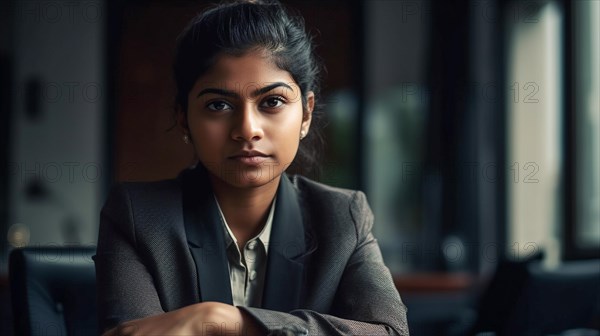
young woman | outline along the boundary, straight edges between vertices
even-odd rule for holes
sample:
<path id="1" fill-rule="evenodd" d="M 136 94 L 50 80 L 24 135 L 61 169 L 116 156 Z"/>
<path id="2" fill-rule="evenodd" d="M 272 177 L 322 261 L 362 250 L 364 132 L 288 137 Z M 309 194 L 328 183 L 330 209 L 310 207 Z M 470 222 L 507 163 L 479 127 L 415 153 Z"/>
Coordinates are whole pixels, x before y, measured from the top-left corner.
<path id="1" fill-rule="evenodd" d="M 195 166 L 182 172 L 176 179 L 147 183 L 122 183 L 113 190 L 102 211 L 97 250 L 95 258 L 101 331 L 109 335 L 408 335 L 406 311 L 372 234 L 373 216 L 363 193 L 330 187 L 299 176 L 288 176 L 285 172 L 292 162 L 297 165 L 309 164 L 313 153 L 308 145 L 317 136 L 311 125 L 317 114 L 319 66 L 315 58 L 311 41 L 300 18 L 290 16 L 279 2 L 240 1 L 219 5 L 195 17 L 179 38 L 174 73 L 177 89 L 177 118 L 184 144 L 192 146 L 198 160 Z"/>

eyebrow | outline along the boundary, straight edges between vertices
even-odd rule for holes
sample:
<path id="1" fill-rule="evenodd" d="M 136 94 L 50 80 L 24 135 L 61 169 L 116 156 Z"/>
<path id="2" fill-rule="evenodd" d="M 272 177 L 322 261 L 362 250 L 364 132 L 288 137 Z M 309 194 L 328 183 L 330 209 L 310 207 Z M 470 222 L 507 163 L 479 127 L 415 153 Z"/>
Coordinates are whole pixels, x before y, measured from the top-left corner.
<path id="1" fill-rule="evenodd" d="M 290 86 L 282 82 L 277 82 L 267 86 L 257 89 L 251 92 L 250 95 L 253 98 L 263 94 L 281 86 L 289 89 L 290 90 L 294 90 Z M 197 98 L 202 95 L 210 93 L 220 95 L 231 97 L 240 97 L 236 92 L 228 90 L 216 88 L 208 88 L 201 91 L 197 96 Z"/>

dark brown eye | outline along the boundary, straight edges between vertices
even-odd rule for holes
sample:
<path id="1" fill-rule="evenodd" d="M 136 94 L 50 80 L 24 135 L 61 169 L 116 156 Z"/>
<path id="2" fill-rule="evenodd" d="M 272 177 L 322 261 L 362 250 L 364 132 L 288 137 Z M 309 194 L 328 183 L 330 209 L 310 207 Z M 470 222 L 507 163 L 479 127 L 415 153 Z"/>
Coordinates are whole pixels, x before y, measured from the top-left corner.
<path id="1" fill-rule="evenodd" d="M 227 103 L 223 101 L 215 101 L 208 104 L 207 103 L 207 107 L 211 110 L 216 111 L 221 111 L 231 109 L 233 108 Z"/>
<path id="2" fill-rule="evenodd" d="M 281 106 L 285 103 L 283 99 L 280 97 L 270 97 L 266 99 L 265 100 L 262 105 L 263 107 L 272 108 L 276 108 Z"/>

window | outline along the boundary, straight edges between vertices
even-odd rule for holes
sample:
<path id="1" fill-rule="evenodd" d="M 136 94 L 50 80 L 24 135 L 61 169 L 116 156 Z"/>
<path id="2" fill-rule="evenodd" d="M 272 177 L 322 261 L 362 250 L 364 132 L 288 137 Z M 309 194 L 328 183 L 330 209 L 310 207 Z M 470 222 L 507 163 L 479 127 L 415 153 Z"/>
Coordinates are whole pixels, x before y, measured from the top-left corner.
<path id="1" fill-rule="evenodd" d="M 573 91 L 575 122 L 575 183 L 575 223 L 574 246 L 576 250 L 582 250 L 595 251 L 596 255 L 600 249 L 600 95 L 600 2 L 592 0 L 573 2 L 572 38 L 573 42 Z"/>
<path id="2" fill-rule="evenodd" d="M 507 57 L 507 89 L 505 100 L 507 116 L 507 155 L 506 180 L 508 220 L 506 250 L 507 256 L 517 259 L 527 258 L 543 250 L 548 262 L 555 263 L 560 260 L 559 228 L 561 224 L 563 199 L 561 194 L 563 170 L 562 143 L 562 114 L 563 84 L 562 80 L 561 37 L 563 14 L 556 1 L 548 1 L 533 7 L 527 7 L 527 17 L 510 15 L 504 19 L 509 21 Z M 521 2 L 516 1 L 511 4 L 518 8 L 507 10 L 510 14 L 523 12 Z"/>

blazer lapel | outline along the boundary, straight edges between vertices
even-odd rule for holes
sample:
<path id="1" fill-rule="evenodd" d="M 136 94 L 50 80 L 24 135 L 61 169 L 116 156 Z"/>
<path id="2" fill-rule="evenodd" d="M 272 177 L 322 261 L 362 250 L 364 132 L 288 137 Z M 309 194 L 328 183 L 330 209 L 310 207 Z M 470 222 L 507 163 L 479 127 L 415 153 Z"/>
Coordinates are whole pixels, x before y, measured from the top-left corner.
<path id="1" fill-rule="evenodd" d="M 206 170 L 199 164 L 195 169 L 185 171 L 182 177 L 182 195 L 184 222 L 188 243 L 197 271 L 200 302 L 213 301 L 233 304 L 229 275 L 228 263 L 224 243 L 224 233 L 220 223 L 220 218 Z M 277 194 L 277 200 L 270 237 L 262 304 L 262 308 L 285 312 L 299 308 L 304 282 L 304 262 L 311 251 L 307 252 L 302 214 L 298 195 L 293 185 L 286 175 L 282 174 Z"/>
<path id="2" fill-rule="evenodd" d="M 305 233 L 300 205 L 297 192 L 286 175 L 282 174 L 278 191 L 271 235 L 269 243 L 268 262 L 265 280 L 262 304 L 262 308 L 284 312 L 288 312 L 299 307 L 302 289 L 304 284 L 304 266 L 303 262 L 306 252 Z"/>
<path id="3" fill-rule="evenodd" d="M 195 169 L 185 171 L 182 177 L 182 201 L 185 227 L 189 248 L 196 266 L 200 298 L 200 302 L 215 301 L 229 304 L 233 304 L 228 265 L 224 242 L 224 233 L 220 221 L 220 215 L 216 206 L 207 173 L 202 165 L 198 164 Z"/>

